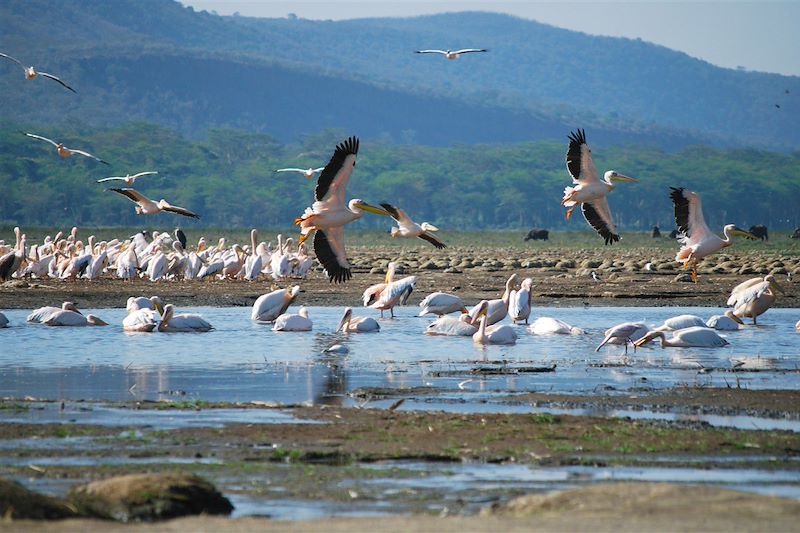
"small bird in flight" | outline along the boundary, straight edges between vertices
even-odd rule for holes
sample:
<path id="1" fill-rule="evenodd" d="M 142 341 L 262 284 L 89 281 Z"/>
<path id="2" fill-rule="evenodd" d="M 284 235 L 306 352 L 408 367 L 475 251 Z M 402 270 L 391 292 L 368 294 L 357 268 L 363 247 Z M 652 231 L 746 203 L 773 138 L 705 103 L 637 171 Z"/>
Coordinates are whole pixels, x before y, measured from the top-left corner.
<path id="1" fill-rule="evenodd" d="M 57 152 L 60 157 L 65 158 L 71 157 L 71 156 L 76 154 L 91 158 L 103 164 L 110 165 L 109 163 L 85 151 L 75 149 L 71 149 L 64 146 L 63 143 L 58 143 L 48 138 L 30 133 L 24 133 L 26 136 L 45 141 L 56 147 Z"/>
<path id="2" fill-rule="evenodd" d="M 39 75 L 54 80 L 66 88 L 76 94 L 76 91 L 59 78 L 49 73 L 38 71 L 37 72 L 33 66 L 25 67 L 20 61 L 13 57 L 3 53 L 0 53 L 0 57 L 8 59 L 16 63 L 24 70 L 26 79 L 31 80 L 35 79 Z"/>
<path id="3" fill-rule="evenodd" d="M 128 174 L 124 177 L 120 176 L 109 177 L 97 180 L 98 184 L 99 183 L 116 180 L 124 181 L 127 186 L 133 186 L 138 178 L 147 175 L 156 175 L 159 173 L 156 171 L 145 171 L 132 175 Z"/>
<path id="4" fill-rule="evenodd" d="M 415 53 L 422 54 L 439 54 L 450 60 L 458 59 L 460 55 L 468 53 L 487 52 L 487 49 L 478 49 L 468 48 L 470 49 L 452 50 L 440 50 L 436 49 L 420 50 L 415 51 Z"/>
<path id="5" fill-rule="evenodd" d="M 310 168 L 306 169 L 296 168 L 287 168 L 277 169 L 273 172 L 295 172 L 300 173 L 307 179 L 312 179 L 326 167 L 320 167 L 318 168 Z"/>
<path id="6" fill-rule="evenodd" d="M 125 196 L 138 205 L 135 209 L 137 214 L 141 214 L 148 215 L 157 214 L 162 211 L 172 212 L 184 216 L 199 219 L 198 215 L 184 208 L 172 205 L 163 199 L 157 202 L 153 201 L 134 189 L 128 188 L 119 189 L 115 188 L 109 189 Z"/>

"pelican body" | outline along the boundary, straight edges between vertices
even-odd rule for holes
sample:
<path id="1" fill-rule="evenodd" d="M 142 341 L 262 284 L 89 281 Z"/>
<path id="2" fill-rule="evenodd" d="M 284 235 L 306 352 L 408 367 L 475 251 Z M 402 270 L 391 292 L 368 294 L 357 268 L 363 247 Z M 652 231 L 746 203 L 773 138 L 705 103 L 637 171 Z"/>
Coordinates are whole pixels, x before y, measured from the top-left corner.
<path id="1" fill-rule="evenodd" d="M 667 339 L 664 331 L 653 331 L 647 334 L 641 339 L 635 342 L 635 347 L 640 347 L 650 342 L 656 338 L 660 338 L 662 348 L 673 347 L 722 347 L 728 345 L 729 342 L 717 334 L 715 330 L 709 328 L 696 326 L 674 331 L 671 338 Z"/>
<path id="2" fill-rule="evenodd" d="M 85 316 L 79 312 L 70 310 L 58 310 L 47 317 L 41 324 L 48 326 L 73 327 L 98 326 L 106 326 L 106 322 L 91 314 Z"/>
<path id="3" fill-rule="evenodd" d="M 530 277 L 522 281 L 522 282 L 519 290 L 511 291 L 509 298 L 509 309 L 508 313 L 513 323 L 523 322 L 528 325 L 531 308 L 532 294 L 531 290 L 533 281 Z"/>
<path id="4" fill-rule="evenodd" d="M 488 301 L 484 300 L 478 304 L 478 315 L 480 322 L 478 329 L 473 335 L 473 342 L 477 344 L 511 345 L 516 343 L 517 337 L 513 327 L 504 324 L 491 326 L 487 327 L 487 321 Z"/>
<path id="5" fill-rule="evenodd" d="M 346 333 L 376 332 L 380 331 L 380 326 L 376 320 L 370 317 L 352 317 L 352 308 L 347 307 L 335 331 L 342 331 Z"/>
<path id="6" fill-rule="evenodd" d="M 773 275 L 768 275 L 763 278 L 754 278 L 746 281 L 740 284 L 733 289 L 726 305 L 733 306 L 733 315 L 739 318 L 748 317 L 753 319 L 753 325 L 757 324 L 757 317 L 765 312 L 774 305 L 777 292 L 784 292 Z"/>
<path id="7" fill-rule="evenodd" d="M 290 289 L 279 289 L 263 295 L 258 298 L 254 303 L 251 313 L 251 320 L 262 322 L 273 322 L 281 315 L 285 313 L 288 308 L 294 301 L 297 297 L 300 291 L 300 287 L 296 285 Z"/>
<path id="8" fill-rule="evenodd" d="M 572 326 L 561 320 L 549 317 L 540 317 L 533 322 L 529 327 L 529 331 L 536 335 L 561 334 L 571 334 L 573 335 L 585 333 L 582 329 Z"/>
<path id="9" fill-rule="evenodd" d="M 517 276 L 516 274 L 512 274 L 506 281 L 505 289 L 500 299 L 487 300 L 487 325 L 491 326 L 503 320 L 508 315 L 509 301 Z M 480 302 L 469 311 L 469 315 L 472 317 L 472 323 L 477 325 L 479 319 L 480 307 Z"/>
<path id="10" fill-rule="evenodd" d="M 297 314 L 289 314 L 285 313 L 280 315 L 275 321 L 273 328 L 274 331 L 301 332 L 311 331 L 313 326 L 312 322 L 308 317 L 308 311 L 306 307 L 302 307 Z"/>
<path id="11" fill-rule="evenodd" d="M 706 327 L 721 331 L 737 331 L 742 323 L 743 324 L 742 320 L 737 316 L 731 310 L 727 310 L 723 315 L 715 315 L 709 318 L 706 323 Z"/>
<path id="12" fill-rule="evenodd" d="M 138 308 L 131 311 L 123 320 L 123 330 L 130 332 L 152 332 L 157 326 L 157 319 L 160 318 L 159 315 L 155 309 L 143 308 Z"/>
<path id="13" fill-rule="evenodd" d="M 175 307 L 171 304 L 167 304 L 164 309 L 158 328 L 158 332 L 207 332 L 214 328 L 209 323 L 198 314 L 175 314 Z"/>
<path id="14" fill-rule="evenodd" d="M 617 325 L 605 331 L 605 337 L 595 350 L 597 353 L 605 344 L 624 344 L 626 354 L 629 343 L 633 344 L 635 349 L 634 339 L 638 340 L 650 331 L 644 323 L 632 323 L 630 322 Z"/>
<path id="15" fill-rule="evenodd" d="M 54 314 L 60 311 L 73 311 L 79 313 L 77 306 L 72 302 L 64 301 L 61 307 L 56 307 L 50 306 L 42 307 L 32 311 L 26 318 L 27 322 L 36 323 L 42 323 L 49 319 Z"/>
<path id="16" fill-rule="evenodd" d="M 468 312 L 463 303 L 460 297 L 442 292 L 436 292 L 427 296 L 419 305 L 421 309 L 418 316 L 423 316 L 427 314 L 434 314 L 438 316 L 445 315 L 456 312 L 466 313 Z"/>
<path id="17" fill-rule="evenodd" d="M 488 52 L 488 49 L 483 49 L 467 48 L 469 49 L 451 50 L 430 49 L 422 50 L 416 50 L 415 53 L 422 54 L 438 54 L 449 60 L 456 60 L 463 54 L 469 53 L 473 53 Z"/>
<path id="18" fill-rule="evenodd" d="M 443 315 L 440 316 L 426 327 L 425 333 L 429 335 L 454 336 L 467 336 L 472 337 L 478 330 L 478 326 L 472 324 L 470 316 L 465 313 L 458 317 Z"/>
<path id="19" fill-rule="evenodd" d="M 192 212 L 187 209 L 169 204 L 164 198 L 156 202 L 148 198 L 141 193 L 131 188 L 111 188 L 110 190 L 127 197 L 138 205 L 135 209 L 136 213 L 140 215 L 153 215 L 165 211 L 175 213 L 184 216 L 199 219 L 199 215 Z"/>
<path id="20" fill-rule="evenodd" d="M 442 249 L 447 246 L 432 234 L 438 230 L 438 228 L 426 222 L 419 224 L 413 221 L 403 210 L 388 203 L 380 203 L 381 207 L 385 210 L 398 225 L 398 227 L 392 227 L 390 233 L 392 238 L 400 237 L 409 238 L 417 237 L 430 242 L 436 249 Z"/>

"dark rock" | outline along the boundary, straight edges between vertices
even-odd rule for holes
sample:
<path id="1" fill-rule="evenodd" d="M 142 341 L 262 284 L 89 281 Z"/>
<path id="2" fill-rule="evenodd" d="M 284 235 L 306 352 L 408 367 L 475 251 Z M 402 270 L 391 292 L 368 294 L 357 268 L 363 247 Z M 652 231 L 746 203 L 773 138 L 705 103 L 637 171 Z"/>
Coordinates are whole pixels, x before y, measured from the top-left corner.
<path id="1" fill-rule="evenodd" d="M 75 508 L 60 500 L 31 491 L 18 483 L 7 479 L 0 478 L 0 516 L 16 520 L 22 519 L 43 520 L 50 520 L 77 517 L 78 515 Z"/>

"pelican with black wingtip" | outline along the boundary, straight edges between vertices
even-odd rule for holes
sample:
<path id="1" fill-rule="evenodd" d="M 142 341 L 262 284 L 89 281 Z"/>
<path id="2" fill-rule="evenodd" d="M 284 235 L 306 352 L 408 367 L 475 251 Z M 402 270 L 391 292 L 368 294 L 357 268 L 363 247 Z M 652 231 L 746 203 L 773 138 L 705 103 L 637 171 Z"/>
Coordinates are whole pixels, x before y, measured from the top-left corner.
<path id="1" fill-rule="evenodd" d="M 315 201 L 311 207 L 307 208 L 302 216 L 295 219 L 295 224 L 301 227 L 300 244 L 314 235 L 313 245 L 316 257 L 323 266 L 330 282 L 344 282 L 352 277 L 351 268 L 347 258 L 344 242 L 344 226 L 362 217 L 365 211 L 380 215 L 389 216 L 385 210 L 372 206 L 360 199 L 353 199 L 345 203 L 347 185 L 354 168 L 359 147 L 359 139 L 353 136 L 337 145 L 333 155 L 319 176 L 315 191 Z"/>
<path id="2" fill-rule="evenodd" d="M 32 66 L 25 67 L 22 62 L 11 56 L 0 52 L 0 56 L 16 63 L 23 69 L 27 80 L 33 80 L 39 75 L 57 82 L 67 89 L 76 94 L 76 91 L 59 78 L 51 74 L 37 70 Z"/>
<path id="3" fill-rule="evenodd" d="M 568 221 L 574 209 L 580 204 L 585 219 L 604 239 L 606 245 L 619 241 L 619 234 L 610 212 L 607 196 L 615 187 L 614 181 L 635 182 L 639 180 L 624 175 L 612 170 L 605 172 L 603 179 L 599 178 L 597 170 L 592 158 L 592 152 L 586 141 L 585 131 L 579 129 L 575 132 L 570 133 L 568 137 L 570 141 L 566 157 L 566 165 L 575 185 L 564 189 L 564 196 L 562 200 L 562 205 L 569 208 L 566 215 Z"/>
<path id="4" fill-rule="evenodd" d="M 385 209 L 398 225 L 398 227 L 391 227 L 391 238 L 400 237 L 409 238 L 418 237 L 429 242 L 438 249 L 444 249 L 446 245 L 435 237 L 432 233 L 438 231 L 438 228 L 426 222 L 419 224 L 413 221 L 402 209 L 387 203 L 380 203 L 381 207 Z"/>
<path id="5" fill-rule="evenodd" d="M 184 216 L 199 219 L 198 215 L 184 208 L 169 204 L 166 200 L 162 199 L 157 202 L 148 198 L 141 193 L 131 188 L 112 188 L 107 190 L 116 192 L 127 197 L 132 201 L 138 205 L 135 209 L 137 214 L 141 214 L 148 215 L 157 214 L 162 211 L 172 212 Z"/>
<path id="6" fill-rule="evenodd" d="M 68 158 L 74 155 L 81 155 L 95 160 L 106 165 L 110 165 L 111 164 L 92 154 L 82 150 L 67 148 L 64 144 L 42 136 L 34 134 L 23 132 L 26 136 L 49 143 L 56 147 L 57 154 L 63 158 Z"/>
<path id="7" fill-rule="evenodd" d="M 741 236 L 753 240 L 757 240 L 755 236 L 733 224 L 725 225 L 723 231 L 725 239 L 720 238 L 710 230 L 704 219 L 700 197 L 697 193 L 681 188 L 671 187 L 670 196 L 674 206 L 674 212 L 676 224 L 682 236 L 681 240 L 682 246 L 676 256 L 675 260 L 683 264 L 685 268 L 692 267 L 692 281 L 697 282 L 697 264 L 705 257 L 732 245 L 732 236 Z"/>

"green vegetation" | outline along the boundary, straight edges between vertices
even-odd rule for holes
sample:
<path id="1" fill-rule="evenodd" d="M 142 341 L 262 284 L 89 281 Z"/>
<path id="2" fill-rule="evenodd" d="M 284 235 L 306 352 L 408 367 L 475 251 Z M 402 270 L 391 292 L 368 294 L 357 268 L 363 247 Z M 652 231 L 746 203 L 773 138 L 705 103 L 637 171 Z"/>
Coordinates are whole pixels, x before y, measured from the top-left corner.
<path id="1" fill-rule="evenodd" d="M 298 175 L 274 174 L 273 169 L 282 166 L 314 166 L 328 162 L 336 143 L 347 135 L 340 131 L 327 130 L 295 144 L 283 144 L 266 135 L 212 129 L 205 140 L 192 140 L 154 124 L 130 123 L 123 127 L 104 130 L 39 131 L 43 135 L 57 137 L 70 146 L 81 147 L 113 163 L 111 168 L 83 158 L 60 159 L 48 144 L 24 136 L 12 125 L 0 129 L 0 223 L 19 226 L 154 227 L 166 229 L 179 225 L 189 230 L 204 228 L 272 228 L 286 232 L 296 231 L 291 222 L 313 199 L 313 184 Z M 501 228 L 526 229 L 533 226 L 584 232 L 591 232 L 579 214 L 569 223 L 559 202 L 569 178 L 564 165 L 565 143 L 551 142 L 435 148 L 363 142 L 348 194 L 375 203 L 386 201 L 404 208 L 418 221 L 426 220 L 447 230 Z M 772 229 L 800 226 L 800 179 L 800 153 L 782 154 L 752 150 L 727 150 L 694 147 L 673 153 L 650 148 L 612 147 L 595 153 L 599 169 L 611 168 L 640 178 L 639 183 L 623 184 L 610 197 L 610 205 L 623 234 L 658 224 L 667 233 L 674 225 L 668 186 L 684 186 L 701 193 L 707 222 L 716 230 L 731 222 L 746 226 L 762 222 Z M 155 200 L 163 198 L 201 214 L 199 222 L 168 214 L 138 218 L 130 201 L 94 181 L 100 177 L 157 169 L 160 175 L 143 177 L 135 187 Z M 353 229 L 388 229 L 390 220 L 368 214 Z M 509 242 L 518 242 L 520 234 L 512 234 Z"/>

